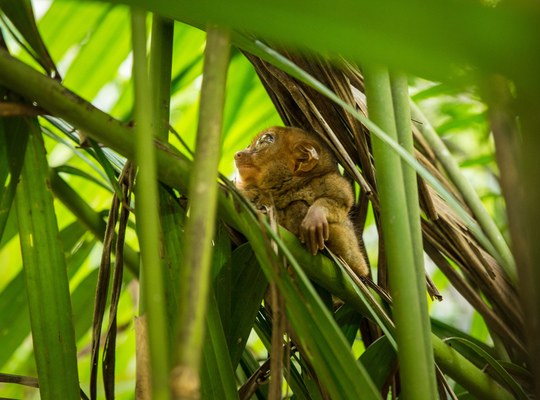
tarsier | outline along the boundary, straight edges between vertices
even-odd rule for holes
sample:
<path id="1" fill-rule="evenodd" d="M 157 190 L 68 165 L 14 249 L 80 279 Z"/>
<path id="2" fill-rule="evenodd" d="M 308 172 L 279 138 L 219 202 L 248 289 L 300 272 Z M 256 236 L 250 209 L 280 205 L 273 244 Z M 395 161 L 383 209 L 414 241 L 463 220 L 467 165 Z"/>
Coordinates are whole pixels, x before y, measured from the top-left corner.
<path id="1" fill-rule="evenodd" d="M 349 214 L 354 201 L 353 191 L 349 182 L 340 174 L 335 157 L 327 146 L 313 134 L 297 128 L 283 127 L 272 127 L 258 134 L 247 148 L 235 154 L 235 162 L 238 172 L 236 185 L 251 202 L 259 209 L 274 207 L 278 223 L 298 237 L 314 255 L 326 247 L 346 261 L 358 276 L 365 276 L 368 272 Z"/>

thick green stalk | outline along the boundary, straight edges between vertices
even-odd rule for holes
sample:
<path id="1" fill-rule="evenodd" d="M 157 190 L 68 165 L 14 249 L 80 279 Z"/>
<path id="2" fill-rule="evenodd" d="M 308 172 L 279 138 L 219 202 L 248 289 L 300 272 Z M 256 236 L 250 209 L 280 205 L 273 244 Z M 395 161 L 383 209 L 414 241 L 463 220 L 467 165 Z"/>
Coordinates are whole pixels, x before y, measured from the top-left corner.
<path id="1" fill-rule="evenodd" d="M 429 325 L 429 317 L 427 311 L 425 285 L 423 291 L 419 286 L 419 268 L 423 269 L 423 263 L 417 266 L 413 246 L 414 242 L 409 219 L 408 204 L 400 158 L 377 137 L 373 135 L 372 142 L 381 209 L 382 232 L 388 263 L 390 291 L 393 298 L 393 313 L 396 330 L 402 389 L 402 398 L 407 399 L 434 399 L 437 395 L 434 366 Z M 364 69 L 368 107 L 370 119 L 396 140 L 397 137 L 389 75 L 385 67 L 369 66 Z M 414 217 L 419 219 L 419 213 Z"/>
<path id="2" fill-rule="evenodd" d="M 482 399 L 490 399 L 511 400 L 516 398 L 514 396 L 497 384 L 485 373 L 479 371 L 477 367 L 437 336 L 433 334 L 432 340 L 436 362 L 446 374 L 459 383 L 466 382 L 466 388 L 475 398 Z"/>
<path id="3" fill-rule="evenodd" d="M 15 197 L 19 227 L 19 232 L 30 315 L 34 351 L 42 399 L 80 399 L 77 367 L 76 350 L 68 279 L 66 269 L 66 264 L 59 236 L 52 196 L 48 179 L 48 168 L 44 145 L 36 120 L 27 120 L 30 131 L 24 164 Z"/>
<path id="4" fill-rule="evenodd" d="M 424 332 L 430 332 L 431 328 L 430 325 L 429 314 L 426 295 L 421 295 L 427 293 L 424 259 L 421 219 L 421 214 L 418 190 L 417 172 L 402 159 L 401 164 L 407 202 L 407 208 L 411 233 L 415 263 L 416 281 L 416 289 L 420 296 L 419 296 L 422 318 Z M 407 75 L 401 72 L 393 71 L 390 76 L 394 114 L 397 132 L 398 143 L 414 157 L 415 150 L 411 122 L 411 113 L 409 104 L 410 96 L 409 96 Z M 433 364 L 433 355 L 431 351 L 426 353 L 429 358 L 425 361 Z"/>
<path id="5" fill-rule="evenodd" d="M 60 116 L 83 132 L 93 132 L 93 138 L 100 143 L 115 150 L 128 158 L 133 159 L 135 155 L 135 140 L 132 128 L 108 115 L 72 92 L 57 81 L 40 74 L 36 70 L 16 59 L 0 47 L 0 83 L 14 91 L 30 98 L 52 114 Z M 176 187 L 186 194 L 189 178 L 190 163 L 175 149 L 163 142 L 155 140 L 154 145 L 157 152 L 157 161 L 160 178 L 171 186 Z"/>
<path id="6" fill-rule="evenodd" d="M 153 94 L 148 76 L 146 49 L 146 13 L 141 9 L 133 8 L 132 13 L 133 69 L 135 89 L 135 111 L 136 127 L 135 160 L 139 168 L 136 187 L 136 208 L 137 228 L 141 251 L 141 290 L 142 314 L 146 314 L 151 380 L 152 399 L 170 399 L 169 382 L 169 353 L 167 335 L 167 324 L 165 318 L 165 307 L 160 251 L 160 229 L 158 208 L 159 204 L 157 185 L 156 160 L 155 151 L 153 144 L 156 121 L 154 114 Z"/>
<path id="7" fill-rule="evenodd" d="M 154 14 L 152 20 L 151 50 L 150 53 L 150 79 L 153 83 L 155 114 L 158 124 L 156 128 L 156 135 L 160 140 L 167 141 L 169 129 L 170 94 L 171 86 L 171 75 L 173 48 L 174 21 L 162 17 L 158 15 Z"/>
<path id="8" fill-rule="evenodd" d="M 420 211 L 418 190 L 417 175 L 414 169 L 402 160 L 401 161 L 403 179 L 407 201 L 407 208 L 411 233 L 417 276 L 417 290 L 426 292 L 424 261 Z M 406 74 L 395 71 L 391 73 L 391 85 L 393 105 L 397 134 L 398 143 L 414 157 L 414 141 L 411 124 L 411 116 L 409 104 L 408 82 Z M 427 303 L 423 302 L 422 306 L 425 306 L 425 312 L 427 315 Z M 426 320 L 427 326 L 429 331 L 429 324 Z"/>
<path id="9" fill-rule="evenodd" d="M 196 398 L 199 393 L 199 376 L 208 292 L 211 283 L 210 272 L 212 253 L 212 239 L 214 234 L 218 187 L 216 182 L 221 148 L 221 137 L 225 86 L 229 57 L 230 40 L 228 31 L 215 27 L 208 28 L 201 94 L 196 149 L 189 192 L 190 206 L 190 214 L 186 225 L 185 262 L 179 294 L 179 314 L 177 344 L 177 365 L 173 372 L 173 391 L 175 398 L 182 399 Z"/>
<path id="10" fill-rule="evenodd" d="M 410 101 L 413 118 L 421 123 L 422 127 L 421 132 L 447 173 L 454 184 L 459 190 L 468 206 L 469 206 L 480 225 L 493 246 L 500 255 L 501 265 L 509 278 L 513 283 L 517 283 L 517 275 L 515 262 L 508 245 L 496 225 L 493 219 L 487 212 L 478 195 L 470 183 L 462 173 L 456 161 L 430 123 L 415 103 Z"/>
<path id="11" fill-rule="evenodd" d="M 60 83 L 43 75 L 12 57 L 0 48 L 0 83 L 14 91 L 41 105 L 52 114 L 65 120 L 77 128 L 84 131 L 91 137 L 127 157 L 132 157 L 134 153 L 134 141 L 131 128 L 120 123 L 63 87 Z M 282 228 L 280 235 L 297 260 L 302 264 L 310 278 L 339 297 L 352 304 L 365 315 L 369 314 L 355 292 L 350 281 L 344 278 L 333 262 L 323 256 L 313 257 L 294 236 Z M 478 387 L 478 397 L 496 400 L 512 399 L 508 392 L 491 379 L 482 371 L 472 366 L 463 373 L 456 372 L 461 366 L 471 364 L 454 349 L 438 346 L 434 335 L 432 335 L 436 359 L 442 370 L 447 373 L 464 387 L 472 391 L 472 387 Z M 170 147 L 159 141 L 155 141 L 159 179 L 185 194 L 192 164 Z M 218 192 L 220 210 L 219 215 L 230 225 L 242 231 L 247 230 L 233 200 Z M 476 384 L 481 381 L 486 383 L 480 387 Z"/>
<path id="12" fill-rule="evenodd" d="M 419 283 L 419 288 L 426 290 L 424 270 L 424 262 L 420 214 L 418 190 L 417 177 L 416 171 L 401 159 L 401 164 L 407 202 L 407 208 L 413 244 L 413 249 Z M 397 140 L 400 145 L 412 155 L 414 156 L 414 141 L 411 126 L 411 116 L 409 104 L 409 98 L 407 76 L 403 73 L 393 71 L 390 76 L 393 106 L 397 135 Z"/>
<path id="13" fill-rule="evenodd" d="M 162 244 L 163 254 L 162 267 L 165 275 L 164 284 L 165 301 L 167 306 L 168 342 L 171 349 L 173 348 L 175 339 L 175 329 L 177 317 L 177 296 L 179 281 L 179 271 L 183 263 L 183 238 L 185 211 L 179 206 L 177 201 L 163 185 L 159 185 L 158 190 L 160 205 L 160 218 L 162 230 Z M 170 111 L 171 74 L 173 50 L 174 21 L 162 17 L 154 14 L 152 18 L 152 28 L 150 52 L 150 75 L 154 96 L 156 128 L 156 137 L 164 142 L 168 141 Z M 169 361 L 169 370 L 173 368 L 174 357 L 170 356 Z"/>

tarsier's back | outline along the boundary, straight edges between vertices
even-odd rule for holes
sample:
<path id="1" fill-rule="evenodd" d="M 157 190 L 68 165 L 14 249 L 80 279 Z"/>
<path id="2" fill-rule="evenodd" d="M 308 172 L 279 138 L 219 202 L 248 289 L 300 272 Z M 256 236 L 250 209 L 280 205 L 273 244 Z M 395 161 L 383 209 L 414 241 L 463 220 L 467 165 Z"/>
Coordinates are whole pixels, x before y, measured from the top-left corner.
<path id="1" fill-rule="evenodd" d="M 313 254 L 327 247 L 346 261 L 358 275 L 363 276 L 369 272 L 359 247 L 357 238 L 348 215 L 354 200 L 352 188 L 347 180 L 340 175 L 334 156 L 327 146 L 315 135 L 297 128 L 273 127 L 260 132 L 246 149 L 235 154 L 235 163 L 238 171 L 237 186 L 258 209 L 263 210 L 269 207 L 274 207 L 279 223 L 298 237 Z"/>

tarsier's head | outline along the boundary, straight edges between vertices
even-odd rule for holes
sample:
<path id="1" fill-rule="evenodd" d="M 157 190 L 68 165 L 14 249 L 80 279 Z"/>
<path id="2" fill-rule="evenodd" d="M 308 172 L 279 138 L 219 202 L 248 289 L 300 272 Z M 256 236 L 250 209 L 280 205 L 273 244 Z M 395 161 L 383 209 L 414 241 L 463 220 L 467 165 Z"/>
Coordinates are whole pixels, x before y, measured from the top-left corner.
<path id="1" fill-rule="evenodd" d="M 330 151 L 315 135 L 297 128 L 283 127 L 271 127 L 258 134 L 247 148 L 235 154 L 235 162 L 238 172 L 237 186 L 241 188 L 255 187 L 262 189 L 266 187 L 270 188 L 283 182 L 297 177 L 316 176 L 336 169 L 336 163 Z"/>

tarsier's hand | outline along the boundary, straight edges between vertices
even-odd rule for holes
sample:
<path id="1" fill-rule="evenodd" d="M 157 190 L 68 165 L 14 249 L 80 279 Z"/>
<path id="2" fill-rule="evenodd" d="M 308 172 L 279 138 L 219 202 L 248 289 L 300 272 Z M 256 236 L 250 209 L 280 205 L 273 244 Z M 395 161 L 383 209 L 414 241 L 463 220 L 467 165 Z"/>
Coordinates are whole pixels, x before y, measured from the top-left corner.
<path id="1" fill-rule="evenodd" d="M 300 226 L 300 241 L 305 244 L 309 251 L 314 255 L 320 250 L 323 250 L 325 246 L 325 241 L 329 239 L 329 227 L 326 215 L 326 211 L 323 207 L 312 205 L 309 209 Z"/>

